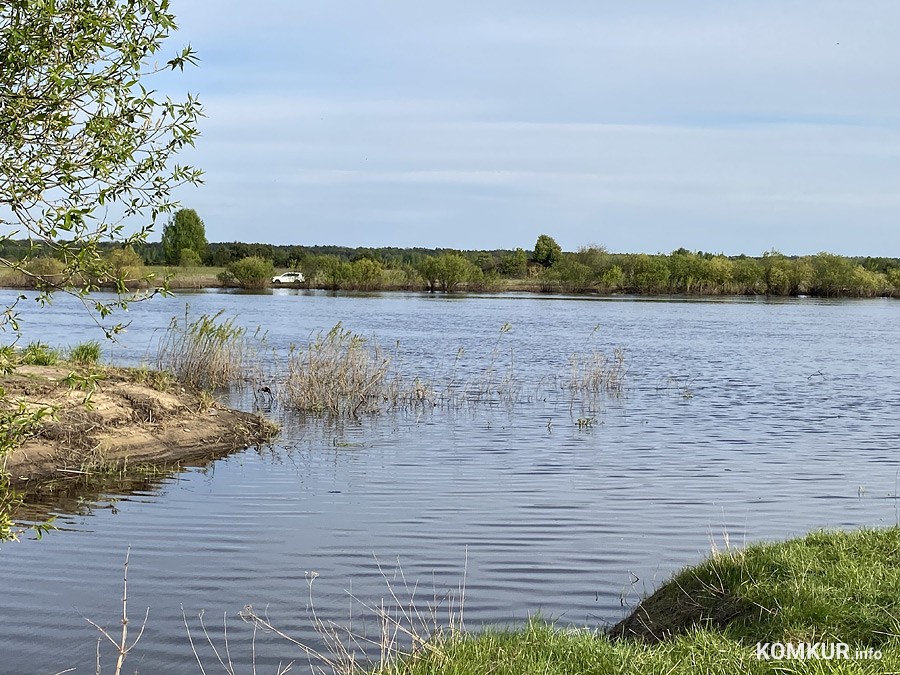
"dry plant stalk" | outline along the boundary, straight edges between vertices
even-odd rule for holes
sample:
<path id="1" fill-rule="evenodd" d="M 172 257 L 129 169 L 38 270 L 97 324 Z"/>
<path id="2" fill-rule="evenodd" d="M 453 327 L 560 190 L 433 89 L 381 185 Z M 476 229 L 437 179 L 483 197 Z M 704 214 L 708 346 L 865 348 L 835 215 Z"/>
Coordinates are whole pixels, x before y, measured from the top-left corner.
<path id="1" fill-rule="evenodd" d="M 414 658 L 417 653 L 427 652 L 440 658 L 442 654 L 435 639 L 459 635 L 464 629 L 463 620 L 465 573 L 456 594 L 449 592 L 440 597 L 435 589 L 433 598 L 423 610 L 416 598 L 418 584 L 409 585 L 399 564 L 393 578 L 399 579 L 407 599 L 403 599 L 376 557 L 378 569 L 387 586 L 389 596 L 376 603 L 366 603 L 351 593 L 351 617 L 348 625 L 322 619 L 317 613 L 312 587 L 319 574 L 307 571 L 306 578 L 309 590 L 309 608 L 313 627 L 324 643 L 324 651 L 316 649 L 276 627 L 264 612 L 260 613 L 248 605 L 240 613 L 240 618 L 253 626 L 250 667 L 255 674 L 257 665 L 256 640 L 258 631 L 275 635 L 298 648 L 307 659 L 310 671 L 318 675 L 366 675 L 376 665 L 383 669 L 400 659 Z M 225 629 L 223 648 L 217 647 L 204 622 L 202 611 L 199 618 L 201 629 L 219 664 L 228 675 L 236 675 L 229 648 L 226 615 L 224 619 Z M 354 630 L 352 603 L 357 603 L 377 619 L 378 635 L 373 637 Z M 190 644 L 201 673 L 206 672 L 185 616 L 185 624 Z M 277 674 L 282 675 L 294 667 L 293 662 L 278 667 Z"/>
<path id="2" fill-rule="evenodd" d="M 127 639 L 128 635 L 127 592 L 127 575 L 130 552 L 130 546 L 126 553 L 123 574 L 123 585 L 121 631 L 118 641 L 112 637 L 108 631 L 90 619 L 84 618 L 102 634 L 98 639 L 97 648 L 96 675 L 101 675 L 101 647 L 102 638 L 105 637 L 116 648 L 117 658 L 115 666 L 114 675 L 121 675 L 122 667 L 127 656 L 140 640 L 143 634 L 149 615 L 149 607 L 148 607 L 138 635 L 129 646 Z"/>

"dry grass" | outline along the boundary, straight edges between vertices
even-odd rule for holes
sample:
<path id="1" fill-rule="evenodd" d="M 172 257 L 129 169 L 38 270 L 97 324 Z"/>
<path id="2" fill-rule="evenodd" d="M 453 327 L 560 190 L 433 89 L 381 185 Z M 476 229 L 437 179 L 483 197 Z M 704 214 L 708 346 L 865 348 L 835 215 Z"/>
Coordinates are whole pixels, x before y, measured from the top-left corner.
<path id="1" fill-rule="evenodd" d="M 570 380 L 552 374 L 527 383 L 517 374 L 515 349 L 504 344 L 505 336 L 512 328 L 510 324 L 503 324 L 491 349 L 490 357 L 481 371 L 460 375 L 464 350 L 460 347 L 451 366 L 443 372 L 439 368 L 427 375 L 407 375 L 413 368 L 397 366 L 399 348 L 393 353 L 386 352 L 376 343 L 351 332 L 339 323 L 326 334 L 319 333 L 304 349 L 292 348 L 288 358 L 287 374 L 279 393 L 279 400 L 287 409 L 302 412 L 352 418 L 391 410 L 456 409 L 515 404 L 545 398 L 547 387 L 568 392 L 572 398 L 588 395 L 595 404 L 599 396 L 619 396 L 624 389 L 626 371 L 624 350 L 617 348 L 611 358 L 595 350 L 586 357 L 576 354 L 572 357 L 572 370 Z"/>
<path id="2" fill-rule="evenodd" d="M 625 351 L 621 348 L 616 348 L 611 357 L 602 352 L 594 350 L 585 355 L 578 353 L 573 354 L 570 361 L 571 365 L 571 372 L 568 387 L 572 393 L 618 395 L 622 393 L 625 382 Z"/>
<path id="3" fill-rule="evenodd" d="M 157 367 L 172 374 L 178 380 L 198 390 L 223 388 L 249 379 L 248 368 L 253 361 L 249 358 L 249 345 L 246 329 L 235 325 L 235 318 L 222 319 L 222 310 L 214 315 L 203 315 L 192 321 L 187 307 L 183 319 L 173 318 L 167 332 L 159 344 L 157 358 Z"/>
<path id="4" fill-rule="evenodd" d="M 303 351 L 292 347 L 288 362 L 287 377 L 281 391 L 282 401 L 290 408 L 299 411 L 356 417 L 362 414 L 379 412 L 385 405 L 396 398 L 393 394 L 399 379 L 389 377 L 391 359 L 375 344 L 368 344 L 365 339 L 345 329 L 339 323 L 325 335 L 319 334 Z"/>

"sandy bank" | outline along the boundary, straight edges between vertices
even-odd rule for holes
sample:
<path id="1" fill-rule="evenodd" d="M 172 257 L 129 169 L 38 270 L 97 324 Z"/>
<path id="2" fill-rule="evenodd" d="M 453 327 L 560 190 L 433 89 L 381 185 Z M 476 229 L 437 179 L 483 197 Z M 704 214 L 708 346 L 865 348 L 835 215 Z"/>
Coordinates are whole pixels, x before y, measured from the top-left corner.
<path id="1" fill-rule="evenodd" d="M 76 386 L 70 376 L 73 371 L 69 366 L 22 366 L 12 374 L 0 378 L 7 406 L 20 400 L 31 410 L 50 407 L 54 414 L 44 419 L 33 435 L 6 456 L 6 467 L 13 486 L 23 486 L 46 480 L 77 476 L 150 464 L 170 464 L 195 461 L 262 443 L 274 436 L 275 428 L 257 415 L 220 407 L 208 396 L 186 390 L 178 384 L 142 371 L 101 368 L 89 400 L 85 403 L 86 391 Z"/>

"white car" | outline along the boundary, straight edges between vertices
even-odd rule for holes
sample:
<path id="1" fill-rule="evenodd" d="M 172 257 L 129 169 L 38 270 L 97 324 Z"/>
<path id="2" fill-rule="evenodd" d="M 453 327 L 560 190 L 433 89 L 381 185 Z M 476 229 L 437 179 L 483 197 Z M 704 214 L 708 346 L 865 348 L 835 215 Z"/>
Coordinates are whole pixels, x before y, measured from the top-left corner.
<path id="1" fill-rule="evenodd" d="M 272 277 L 272 284 L 278 285 L 281 284 L 298 284 L 304 282 L 305 278 L 302 272 L 296 271 L 291 271 Z"/>

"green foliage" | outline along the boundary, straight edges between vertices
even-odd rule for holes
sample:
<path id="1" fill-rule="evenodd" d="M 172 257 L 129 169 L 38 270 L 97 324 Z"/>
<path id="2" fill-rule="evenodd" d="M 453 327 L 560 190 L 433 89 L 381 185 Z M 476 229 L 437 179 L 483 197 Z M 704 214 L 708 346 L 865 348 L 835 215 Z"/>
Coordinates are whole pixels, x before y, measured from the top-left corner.
<path id="1" fill-rule="evenodd" d="M 0 541 L 18 538 L 21 531 L 14 526 L 13 514 L 22 502 L 22 496 L 10 488 L 5 458 L 8 453 L 38 431 L 44 419 L 53 415 L 53 409 L 46 406 L 30 407 L 20 400 L 10 401 L 4 392 L 0 392 Z M 51 524 L 37 524 L 32 528 L 39 537 Z"/>
<path id="2" fill-rule="evenodd" d="M 479 268 L 460 254 L 454 253 L 447 253 L 436 257 L 429 257 L 423 260 L 418 267 L 418 271 L 426 282 L 428 290 L 433 291 L 439 289 L 445 292 L 450 292 L 457 289 L 460 284 L 467 282 L 480 281 L 483 277 Z"/>
<path id="3" fill-rule="evenodd" d="M 24 267 L 24 274 L 29 281 L 31 286 L 38 289 L 47 290 L 51 289 L 62 284 L 64 280 L 66 272 L 66 265 L 60 260 L 51 257 L 41 256 L 30 260 Z"/>
<path id="4" fill-rule="evenodd" d="M 900 640 L 893 636 L 882 649 L 882 660 L 849 659 L 845 660 L 799 659 L 777 661 L 757 658 L 754 646 L 740 643 L 710 629 L 698 628 L 670 640 L 655 644 L 611 639 L 592 627 L 571 627 L 551 624 L 535 617 L 520 629 L 487 628 L 472 635 L 458 632 L 439 633 L 410 655 L 375 668 L 371 675 L 556 675 L 746 675 L 881 675 L 900 671 Z"/>
<path id="5" fill-rule="evenodd" d="M 229 265 L 228 271 L 237 281 L 243 288 L 252 289 L 257 289 L 266 287 L 270 282 L 273 275 L 274 269 L 272 261 L 253 256 L 250 256 Z"/>
<path id="6" fill-rule="evenodd" d="M 731 675 L 735 673 L 817 675 L 871 675 L 900 671 L 900 642 L 898 620 L 900 604 L 896 590 L 900 581 L 900 529 L 896 528 L 847 532 L 818 532 L 788 542 L 753 545 L 744 550 L 715 553 L 704 563 L 682 571 L 644 602 L 630 617 L 607 634 L 592 628 L 569 628 L 553 625 L 536 618 L 517 630 L 488 629 L 472 635 L 453 630 L 433 637 L 424 648 L 372 671 L 377 675 L 405 675 L 490 673 L 494 675 L 533 675 L 564 672 L 570 675 L 666 673 L 672 675 Z M 847 660 L 822 658 L 771 660 L 756 657 L 756 643 L 825 643 L 846 643 L 850 650 Z M 855 658 L 856 650 L 879 649 L 882 659 Z M 632 626 L 638 633 L 619 632 Z"/>
<path id="7" fill-rule="evenodd" d="M 191 209 L 180 209 L 174 214 L 169 223 L 165 225 L 162 236 L 162 245 L 166 263 L 170 265 L 193 266 L 192 262 L 183 260 L 185 250 L 193 251 L 197 258 L 191 257 L 191 260 L 201 259 L 206 252 L 207 244 L 204 224 L 195 210 Z"/>
<path id="8" fill-rule="evenodd" d="M 101 355 L 101 344 L 95 340 L 80 343 L 70 349 L 69 354 L 69 360 L 75 364 L 84 365 L 93 365 L 99 362 Z"/>
<path id="9" fill-rule="evenodd" d="M 164 40 L 177 28 L 167 0 L 92 3 L 79 0 L 8 0 L 0 13 L 0 205 L 0 227 L 6 233 L 19 232 L 35 242 L 16 263 L 5 259 L 3 264 L 21 271 L 39 253 L 65 261 L 63 277 L 78 284 L 62 290 L 85 297 L 101 283 L 116 281 L 99 252 L 101 239 L 129 245 L 145 241 L 157 216 L 175 208 L 169 196 L 178 185 L 200 183 L 201 171 L 171 162 L 179 150 L 194 143 L 198 133 L 196 123 L 203 111 L 191 95 L 182 103 L 160 98 L 146 80 L 164 69 L 180 69 L 197 61 L 189 46 L 161 66 L 155 66 Z M 90 305 L 102 320 L 116 307 L 124 307 L 133 297 L 121 296 L 112 302 L 98 301 Z M 8 307 L 0 324 L 16 328 L 14 305 Z M 122 329 L 121 325 L 106 329 L 110 335 Z M 136 227 L 135 234 L 126 234 L 126 227 Z M 43 286 L 42 293 L 49 294 L 53 286 Z"/>
<path id="10" fill-rule="evenodd" d="M 526 273 L 527 268 L 528 256 L 524 249 L 518 247 L 515 252 L 511 254 L 506 254 L 501 257 L 498 266 L 498 272 L 502 275 L 508 277 L 523 277 Z"/>
<path id="11" fill-rule="evenodd" d="M 533 256 L 534 261 L 545 267 L 551 267 L 562 257 L 562 250 L 558 243 L 551 237 L 545 234 L 540 234 L 536 241 Z"/>
<path id="12" fill-rule="evenodd" d="M 350 275 L 350 264 L 334 255 L 319 256 L 316 266 L 321 274 L 325 278 L 328 288 L 334 290 L 338 290 Z"/>
<path id="13" fill-rule="evenodd" d="M 112 270 L 112 277 L 116 282 L 119 287 L 120 292 L 126 292 L 128 282 L 139 281 L 145 279 L 145 275 L 143 262 L 140 256 L 129 245 L 115 250 L 108 253 L 106 257 L 109 265 Z"/>
<path id="14" fill-rule="evenodd" d="M 545 279 L 557 283 L 565 292 L 576 292 L 588 290 L 594 283 L 595 275 L 589 266 L 579 261 L 578 257 L 570 254 L 563 254 L 560 260 L 551 268 L 547 268 L 543 271 Z"/>
<path id="15" fill-rule="evenodd" d="M 644 602 L 640 609 L 613 629 L 616 634 L 645 636 L 679 634 L 702 625 L 716 628 L 732 639 L 747 643 L 809 638 L 826 641 L 842 641 L 863 646 L 880 646 L 897 633 L 900 604 L 896 589 L 900 583 L 900 527 L 868 529 L 849 532 L 816 532 L 801 538 L 774 544 L 755 544 L 744 549 L 714 555 L 702 564 L 682 571 Z"/>
<path id="16" fill-rule="evenodd" d="M 60 354 L 58 350 L 54 349 L 39 341 L 33 341 L 27 345 L 20 355 L 19 362 L 24 365 L 51 366 L 58 364 L 60 360 Z"/>
<path id="17" fill-rule="evenodd" d="M 350 263 L 347 272 L 347 279 L 349 287 L 359 290 L 370 290 L 378 287 L 382 278 L 383 267 L 380 263 L 369 258 L 361 258 Z"/>
<path id="18" fill-rule="evenodd" d="M 202 261 L 200 256 L 193 248 L 183 248 L 180 253 L 179 258 L 179 265 L 182 267 L 197 267 L 202 265 Z"/>

